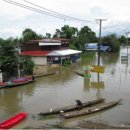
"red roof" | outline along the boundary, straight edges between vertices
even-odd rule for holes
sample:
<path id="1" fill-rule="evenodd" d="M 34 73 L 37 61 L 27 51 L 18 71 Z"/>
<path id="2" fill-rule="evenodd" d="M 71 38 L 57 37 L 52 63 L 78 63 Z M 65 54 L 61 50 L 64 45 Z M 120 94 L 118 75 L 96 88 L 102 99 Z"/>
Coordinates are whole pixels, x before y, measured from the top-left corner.
<path id="1" fill-rule="evenodd" d="M 45 56 L 51 52 L 49 51 L 23 51 L 25 52 L 21 52 L 20 55 L 25 56 Z"/>

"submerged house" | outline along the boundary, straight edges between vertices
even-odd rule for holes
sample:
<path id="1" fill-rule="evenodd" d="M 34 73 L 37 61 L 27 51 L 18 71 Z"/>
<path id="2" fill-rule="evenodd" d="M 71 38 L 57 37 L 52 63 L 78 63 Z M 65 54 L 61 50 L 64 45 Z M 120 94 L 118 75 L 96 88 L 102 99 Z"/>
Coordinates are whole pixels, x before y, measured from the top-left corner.
<path id="1" fill-rule="evenodd" d="M 98 49 L 98 43 L 86 43 L 85 45 L 85 49 L 88 51 L 97 51 Z M 106 45 L 100 45 L 100 51 L 102 52 L 106 52 L 110 51 L 110 47 Z"/>
<path id="2" fill-rule="evenodd" d="M 22 56 L 31 56 L 32 59 L 36 66 L 40 66 L 57 65 L 63 65 L 66 60 L 70 60 L 71 62 L 75 62 L 80 59 L 80 53 L 82 53 L 82 52 L 77 50 L 69 49 L 69 39 L 56 38 L 52 38 L 52 39 L 33 40 L 28 41 L 30 42 L 25 43 L 20 54 Z"/>

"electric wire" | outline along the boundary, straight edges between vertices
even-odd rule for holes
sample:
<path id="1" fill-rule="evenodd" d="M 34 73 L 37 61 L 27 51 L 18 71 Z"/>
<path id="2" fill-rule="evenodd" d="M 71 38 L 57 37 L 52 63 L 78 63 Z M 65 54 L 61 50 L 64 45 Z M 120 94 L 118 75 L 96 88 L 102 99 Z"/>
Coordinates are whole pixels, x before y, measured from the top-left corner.
<path id="1" fill-rule="evenodd" d="M 61 19 L 73 21 L 78 22 L 85 22 L 83 23 L 88 22 L 89 22 L 91 21 L 83 20 L 75 18 L 60 14 L 61 13 L 54 13 L 56 14 L 52 13 L 39 9 L 33 7 L 23 4 L 10 0 L 11 1 L 7 0 L 2 0 L 6 2 L 20 7 L 23 8 L 36 12 L 47 15 Z"/>
<path id="2" fill-rule="evenodd" d="M 20 3 L 16 2 L 9 0 L 11 1 L 5 0 L 4 0 L 5 2 L 18 6 L 32 11 L 44 14 L 58 18 L 65 19 L 62 17 L 60 17 L 53 14 L 51 14 L 45 11 L 34 8 Z"/>
<path id="3" fill-rule="evenodd" d="M 52 10 L 46 8 L 33 3 L 26 0 L 23 0 L 26 2 L 30 4 L 40 8 L 46 10 L 50 12 L 58 15 L 61 16 L 68 18 L 69 18 L 81 21 L 86 22 L 92 22 L 92 21 L 80 19 L 69 16 L 62 14 Z"/>

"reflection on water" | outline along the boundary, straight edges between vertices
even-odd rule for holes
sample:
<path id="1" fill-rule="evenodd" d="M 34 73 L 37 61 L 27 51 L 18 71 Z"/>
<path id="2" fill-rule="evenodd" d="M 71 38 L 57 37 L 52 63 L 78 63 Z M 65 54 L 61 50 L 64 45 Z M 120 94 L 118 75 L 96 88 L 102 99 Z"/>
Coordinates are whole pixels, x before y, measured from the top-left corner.
<path id="1" fill-rule="evenodd" d="M 93 74 L 91 74 L 92 78 L 91 79 L 90 78 L 84 78 L 84 90 L 86 90 L 89 91 L 91 87 L 92 88 L 95 89 L 98 92 L 96 93 L 97 98 L 101 98 L 102 96 L 101 96 L 101 90 L 100 89 L 104 89 L 105 85 L 104 85 L 104 81 L 101 81 L 100 74 L 97 74 L 97 80 L 94 79 L 96 77 L 93 77 Z M 96 75 L 95 76 L 96 76 Z M 92 80 L 91 79 L 92 79 Z"/>
<path id="2" fill-rule="evenodd" d="M 49 71 L 55 71 L 56 74 L 43 77 L 37 78 L 35 83 L 30 84 L 18 87 L 7 89 L 0 89 L 0 121 L 4 120 L 19 112 L 24 111 L 28 112 L 30 116 L 29 117 L 25 124 L 29 124 L 38 123 L 37 113 L 47 111 L 51 108 L 55 108 L 67 106 L 75 104 L 75 99 L 79 99 L 83 101 L 89 101 L 101 97 L 106 98 L 107 101 L 112 100 L 117 100 L 123 98 L 123 104 L 113 108 L 108 111 L 101 114 L 101 116 L 98 116 L 97 119 L 98 121 L 102 116 L 102 119 L 110 123 L 130 122 L 130 110 L 127 109 L 130 107 L 130 81 L 129 83 L 130 75 L 130 70 L 129 61 L 127 65 L 126 64 L 122 64 L 120 58 L 121 54 L 114 53 L 110 54 L 101 54 L 101 65 L 105 65 L 105 73 L 103 74 L 97 75 L 97 73 L 91 73 L 91 78 L 89 79 L 77 75 L 74 71 L 78 69 L 82 66 L 86 64 L 97 64 L 97 57 L 92 58 L 88 60 L 84 58 L 81 62 L 66 67 L 52 68 L 48 68 Z M 87 119 L 91 117 L 86 117 Z M 44 121 L 42 119 L 42 124 Z M 35 119 L 32 117 L 36 117 Z"/>
<path id="3" fill-rule="evenodd" d="M 22 101 L 24 101 L 24 99 L 30 96 L 32 96 L 34 91 L 35 87 L 30 84 L 22 86 L 11 88 L 5 89 L 1 89 L 0 92 L 0 105 L 1 107 L 5 112 L 2 111 L 2 115 L 4 115 L 3 117 L 6 119 L 8 116 L 16 114 L 17 112 L 24 111 L 24 109 L 22 105 Z M 1 116 L 1 112 L 0 110 L 0 114 Z M 0 119 L 2 119 L 1 117 L 0 115 Z"/>
<path id="4" fill-rule="evenodd" d="M 94 88 L 95 89 L 99 88 L 103 89 L 105 87 L 104 82 L 105 81 L 91 81 L 91 79 L 89 78 L 84 78 L 84 89 L 89 90 L 89 88 Z"/>
<path id="5" fill-rule="evenodd" d="M 84 90 L 90 91 L 89 90 L 91 86 L 91 83 L 90 78 L 84 78 Z"/>
<path id="6" fill-rule="evenodd" d="M 106 54 L 105 54 L 101 56 L 101 64 L 107 65 L 105 64 L 109 65 L 112 65 L 117 64 L 117 63 L 119 60 L 120 53 L 113 53 L 109 54 L 110 53 Z"/>

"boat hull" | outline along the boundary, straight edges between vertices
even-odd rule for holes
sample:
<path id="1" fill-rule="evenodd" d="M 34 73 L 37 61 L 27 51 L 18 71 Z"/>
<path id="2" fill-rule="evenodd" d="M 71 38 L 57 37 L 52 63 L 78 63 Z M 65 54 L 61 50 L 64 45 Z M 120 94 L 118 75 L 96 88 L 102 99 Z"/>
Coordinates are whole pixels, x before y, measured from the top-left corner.
<path id="1" fill-rule="evenodd" d="M 115 106 L 118 105 L 121 100 L 117 100 L 119 101 L 116 101 L 105 103 L 98 104 L 92 107 L 86 108 L 82 110 L 78 111 L 76 111 L 69 113 L 64 114 L 64 116 L 62 116 L 66 119 L 77 117 L 81 116 L 86 115 L 92 114 L 100 111 L 105 110 L 107 109 Z"/>
<path id="2" fill-rule="evenodd" d="M 7 129 L 11 128 L 15 126 L 26 118 L 27 118 L 28 114 L 24 112 L 20 113 L 13 117 L 1 123 L 0 124 L 0 128 L 3 129 Z"/>
<path id="3" fill-rule="evenodd" d="M 29 84 L 34 82 L 36 80 L 30 79 L 32 80 L 28 80 L 20 82 L 10 82 L 8 83 L 6 82 L 2 84 L 0 84 L 0 89 L 5 88 L 10 88 L 24 85 Z"/>
<path id="4" fill-rule="evenodd" d="M 83 72 L 75 71 L 76 74 L 81 76 L 84 77 L 84 73 Z"/>
<path id="5" fill-rule="evenodd" d="M 77 106 L 75 105 L 71 105 L 73 106 L 63 107 L 65 108 L 53 109 L 55 110 L 52 109 L 51 113 L 50 111 L 42 113 L 42 112 L 37 115 L 42 115 L 43 116 L 48 115 L 59 114 L 61 110 L 62 111 L 67 112 L 75 110 L 77 110 Z M 104 98 L 100 98 L 92 101 L 90 101 L 83 103 L 83 108 L 94 105 L 95 104 L 97 104 L 106 100 Z"/>

